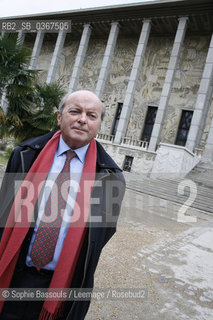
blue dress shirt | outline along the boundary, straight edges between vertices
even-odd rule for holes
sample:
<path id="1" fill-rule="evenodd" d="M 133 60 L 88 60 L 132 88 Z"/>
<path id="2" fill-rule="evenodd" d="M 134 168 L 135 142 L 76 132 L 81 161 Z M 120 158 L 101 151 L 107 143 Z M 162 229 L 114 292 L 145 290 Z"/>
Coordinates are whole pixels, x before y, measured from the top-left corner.
<path id="1" fill-rule="evenodd" d="M 89 144 L 78 149 L 75 149 L 76 157 L 73 158 L 70 163 L 70 190 L 67 201 L 67 205 L 64 213 L 63 220 L 61 227 L 56 245 L 54 256 L 52 261 L 45 266 L 44 269 L 55 270 L 57 262 L 59 258 L 63 245 L 69 227 L 69 223 L 71 219 L 72 211 L 74 207 L 75 201 L 79 186 L 80 180 L 84 165 L 85 159 Z M 27 256 L 26 261 L 27 266 L 34 266 L 29 255 L 31 250 L 41 218 L 44 213 L 45 205 L 51 191 L 52 186 L 58 175 L 63 168 L 66 158 L 66 151 L 70 149 L 68 145 L 63 140 L 62 136 L 60 136 L 58 147 L 55 154 L 45 185 L 40 205 L 39 206 L 38 216 L 29 248 Z"/>

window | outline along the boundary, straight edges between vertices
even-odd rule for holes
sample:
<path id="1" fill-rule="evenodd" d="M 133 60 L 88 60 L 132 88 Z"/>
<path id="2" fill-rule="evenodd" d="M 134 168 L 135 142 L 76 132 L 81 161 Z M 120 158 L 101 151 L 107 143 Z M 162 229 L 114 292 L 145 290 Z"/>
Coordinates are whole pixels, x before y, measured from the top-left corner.
<path id="1" fill-rule="evenodd" d="M 149 106 L 148 107 L 148 108 L 145 121 L 143 132 L 141 138 L 142 141 L 146 141 L 148 142 L 150 141 L 153 128 L 154 125 L 157 112 L 157 107 Z"/>
<path id="2" fill-rule="evenodd" d="M 194 111 L 191 111 L 183 110 L 182 113 L 178 129 L 175 145 L 176 143 L 176 145 L 185 146 L 187 138 L 191 123 L 193 112 Z"/>
<path id="3" fill-rule="evenodd" d="M 131 168 L 133 161 L 134 158 L 130 156 L 125 156 L 124 167 L 123 165 L 123 170 L 129 172 L 131 171 Z"/>
<path id="4" fill-rule="evenodd" d="M 112 132 L 111 134 L 114 135 L 116 134 L 117 129 L 121 113 L 123 105 L 123 103 L 118 103 L 118 104 L 115 116 L 113 127 Z"/>

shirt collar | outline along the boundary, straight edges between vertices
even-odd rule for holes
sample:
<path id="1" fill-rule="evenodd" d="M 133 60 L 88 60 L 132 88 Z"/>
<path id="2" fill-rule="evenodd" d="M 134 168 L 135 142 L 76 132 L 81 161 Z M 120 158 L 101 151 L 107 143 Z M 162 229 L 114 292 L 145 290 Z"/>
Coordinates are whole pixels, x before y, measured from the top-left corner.
<path id="1" fill-rule="evenodd" d="M 56 156 L 58 157 L 60 156 L 68 150 L 72 149 L 66 144 L 61 135 L 60 136 L 58 147 L 56 152 Z M 80 148 L 74 150 L 78 157 L 81 162 L 84 163 L 86 155 L 89 145 L 89 144 L 86 145 Z"/>

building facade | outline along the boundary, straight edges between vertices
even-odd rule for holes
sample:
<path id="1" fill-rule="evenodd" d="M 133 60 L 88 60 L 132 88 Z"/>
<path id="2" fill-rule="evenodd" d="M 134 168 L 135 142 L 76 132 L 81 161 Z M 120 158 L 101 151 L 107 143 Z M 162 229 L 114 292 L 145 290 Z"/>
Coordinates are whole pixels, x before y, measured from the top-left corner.
<path id="1" fill-rule="evenodd" d="M 97 138 L 104 146 L 114 159 L 124 170 L 139 174 L 160 174 L 170 173 L 182 178 L 188 172 L 200 161 L 213 161 L 213 101 L 212 97 L 213 85 L 213 4 L 212 0 L 163 0 L 153 2 L 74 11 L 23 17 L 18 19 L 57 20 L 72 20 L 71 32 L 47 33 L 40 31 L 36 33 L 20 33 L 19 36 L 24 36 L 24 44 L 32 49 L 31 67 L 41 70 L 41 81 L 49 83 L 58 80 L 68 92 L 79 89 L 88 89 L 96 92 L 106 106 L 106 114 Z"/>

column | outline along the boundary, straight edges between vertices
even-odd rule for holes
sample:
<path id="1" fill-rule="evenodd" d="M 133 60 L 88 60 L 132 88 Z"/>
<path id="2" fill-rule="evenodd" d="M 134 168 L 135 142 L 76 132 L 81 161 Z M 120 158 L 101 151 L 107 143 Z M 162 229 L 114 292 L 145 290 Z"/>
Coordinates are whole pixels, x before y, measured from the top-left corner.
<path id="1" fill-rule="evenodd" d="M 184 39 L 187 25 L 187 17 L 180 18 L 172 50 L 168 67 L 164 84 L 161 95 L 158 109 L 155 122 L 153 129 L 152 134 L 149 145 L 149 151 L 155 151 L 158 143 L 159 143 L 161 131 L 168 104 L 170 96 L 176 70 L 179 59 L 180 53 Z"/>
<path id="2" fill-rule="evenodd" d="M 22 31 L 19 31 L 18 34 L 17 39 L 17 43 L 23 44 L 26 34 L 27 33 L 23 33 Z"/>
<path id="3" fill-rule="evenodd" d="M 205 161 L 209 161 L 213 162 L 213 120 L 212 118 L 211 125 L 208 136 L 205 148 L 204 150 L 202 159 Z"/>
<path id="4" fill-rule="evenodd" d="M 136 87 L 142 63 L 145 53 L 149 36 L 151 28 L 151 20 L 144 20 L 143 23 L 141 32 L 136 52 L 128 84 L 126 93 L 122 110 L 118 126 L 115 137 L 114 142 L 120 144 L 121 140 L 125 135 L 131 112 L 133 106 L 133 102 L 134 94 Z"/>
<path id="5" fill-rule="evenodd" d="M 213 35 L 212 35 L 209 48 L 202 77 L 200 84 L 196 101 L 193 115 L 189 132 L 187 139 L 186 146 L 189 150 L 193 152 L 194 148 L 198 146 L 201 140 L 203 131 L 204 128 L 210 102 L 211 88 L 211 84 L 213 80 Z"/>
<path id="6" fill-rule="evenodd" d="M 59 61 L 62 48 L 63 47 L 66 35 L 66 32 L 62 30 L 60 31 L 59 31 L 55 47 L 51 62 L 47 77 L 46 83 L 48 84 L 54 81 L 55 76 Z"/>
<path id="7" fill-rule="evenodd" d="M 109 72 L 111 61 L 113 56 L 116 43 L 119 31 L 119 24 L 118 22 L 114 22 L 111 24 L 111 28 L 107 44 L 105 51 L 104 56 L 102 63 L 101 69 L 99 75 L 98 81 L 96 87 L 96 93 L 99 97 L 101 100 L 105 85 Z"/>
<path id="8" fill-rule="evenodd" d="M 40 31 L 38 31 L 36 37 L 32 54 L 29 68 L 32 69 L 36 69 L 38 61 L 44 37 L 44 32 Z"/>
<path id="9" fill-rule="evenodd" d="M 91 28 L 90 24 L 85 24 L 84 27 L 81 39 L 78 50 L 73 69 L 72 75 L 70 79 L 70 82 L 68 90 L 70 92 L 75 91 L 77 87 L 79 80 L 79 78 L 82 67 L 85 57 L 88 46 L 89 41 L 91 33 Z"/>

